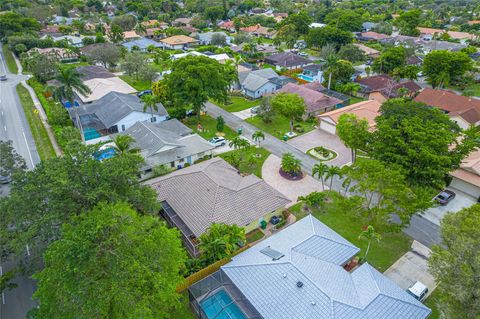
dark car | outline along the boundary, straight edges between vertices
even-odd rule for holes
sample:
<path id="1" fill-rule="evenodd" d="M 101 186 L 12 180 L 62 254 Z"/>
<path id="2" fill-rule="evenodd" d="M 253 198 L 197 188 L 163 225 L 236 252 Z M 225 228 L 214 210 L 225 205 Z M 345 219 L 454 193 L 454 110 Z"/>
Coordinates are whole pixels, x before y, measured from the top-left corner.
<path id="1" fill-rule="evenodd" d="M 272 225 L 276 225 L 281 221 L 281 217 L 277 216 L 272 216 L 270 220 L 270 222 Z"/>
<path id="2" fill-rule="evenodd" d="M 7 80 L 7 76 L 3 74 L 1 75 L 0 76 L 0 81 L 6 81 Z"/>
<path id="3" fill-rule="evenodd" d="M 444 206 L 446 205 L 455 198 L 456 194 L 452 191 L 444 189 L 440 194 L 438 194 L 435 198 L 435 199 L 440 205 Z"/>
<path id="4" fill-rule="evenodd" d="M 145 90 L 140 92 L 136 95 L 141 98 L 142 96 L 146 95 L 150 95 L 152 94 L 152 90 Z"/>

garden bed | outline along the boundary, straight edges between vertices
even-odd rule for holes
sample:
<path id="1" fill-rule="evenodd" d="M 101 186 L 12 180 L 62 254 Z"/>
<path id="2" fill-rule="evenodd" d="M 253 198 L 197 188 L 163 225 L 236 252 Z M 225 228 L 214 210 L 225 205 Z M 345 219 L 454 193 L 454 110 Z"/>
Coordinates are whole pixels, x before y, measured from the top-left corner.
<path id="1" fill-rule="evenodd" d="M 307 150 L 307 154 L 321 161 L 329 161 L 337 157 L 338 155 L 337 153 L 331 150 L 321 146 L 320 146 Z"/>
<path id="2" fill-rule="evenodd" d="M 294 174 L 289 173 L 285 172 L 280 168 L 279 170 L 279 174 L 284 178 L 293 181 L 297 181 L 303 179 L 304 175 L 302 171 L 297 172 Z"/>
<path id="3" fill-rule="evenodd" d="M 246 239 L 248 244 L 255 242 L 265 237 L 262 231 L 258 229 L 254 229 L 254 230 L 246 234 Z"/>

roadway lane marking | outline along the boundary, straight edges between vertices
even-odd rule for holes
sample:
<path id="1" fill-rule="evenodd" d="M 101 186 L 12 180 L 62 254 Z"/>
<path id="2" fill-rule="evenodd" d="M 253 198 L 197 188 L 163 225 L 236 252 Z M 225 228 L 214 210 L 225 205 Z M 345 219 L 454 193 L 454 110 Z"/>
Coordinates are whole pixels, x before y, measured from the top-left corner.
<path id="1" fill-rule="evenodd" d="M 32 154 L 31 154 L 27 139 L 26 140 L 26 136 L 23 130 L 22 132 L 26 146 L 29 156 L 31 163 L 33 168 L 35 168 L 35 165 L 33 161 Z"/>

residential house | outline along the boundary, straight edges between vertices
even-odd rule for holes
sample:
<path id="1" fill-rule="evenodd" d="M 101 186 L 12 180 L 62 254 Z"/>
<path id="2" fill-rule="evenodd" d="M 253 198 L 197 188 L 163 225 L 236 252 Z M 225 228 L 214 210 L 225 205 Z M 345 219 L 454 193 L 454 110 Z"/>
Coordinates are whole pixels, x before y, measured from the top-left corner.
<path id="1" fill-rule="evenodd" d="M 279 12 L 277 13 L 273 13 L 273 16 L 276 22 L 278 23 L 282 21 L 288 17 L 288 13 L 286 12 Z"/>
<path id="2" fill-rule="evenodd" d="M 444 90 L 436 90 L 428 88 L 424 88 L 415 98 L 415 101 L 424 103 L 430 106 L 439 108 L 440 109 L 450 116 L 450 118 L 458 124 L 462 129 L 466 129 L 473 125 L 477 127 L 480 123 L 480 100 L 470 97 L 458 95 L 453 92 Z"/>
<path id="3" fill-rule="evenodd" d="M 412 55 L 407 58 L 406 64 L 409 65 L 421 66 L 423 63 L 423 59 L 416 55 Z"/>
<path id="4" fill-rule="evenodd" d="M 155 19 L 151 19 L 151 20 L 141 22 L 142 25 L 146 27 L 145 28 L 149 29 L 150 28 L 158 27 L 160 26 L 160 22 L 159 21 Z"/>
<path id="5" fill-rule="evenodd" d="M 401 319 L 425 319 L 430 315 L 431 310 L 366 262 L 350 271 L 346 266 L 361 250 L 345 239 L 313 216 L 309 215 L 304 218 L 263 240 L 232 258 L 230 262 L 223 266 L 216 272 L 189 287 L 189 295 L 191 307 L 199 318 L 230 318 L 230 313 L 234 313 L 236 318 L 290 319 L 294 318 L 311 319 L 349 319 L 378 318 Z"/>
<path id="6" fill-rule="evenodd" d="M 156 41 L 154 41 L 148 38 L 143 37 L 138 39 L 126 42 L 125 42 L 121 45 L 130 51 L 132 51 L 132 49 L 136 49 L 143 52 L 146 52 L 148 48 L 152 47 L 157 48 L 161 48 L 162 44 Z"/>
<path id="7" fill-rule="evenodd" d="M 258 44 L 260 45 L 256 45 L 256 51 L 259 52 L 263 53 L 265 55 L 269 55 L 278 53 L 278 48 L 271 44 Z M 242 43 L 238 45 L 232 44 L 231 47 L 232 51 L 236 52 L 245 53 L 245 51 L 243 51 L 243 47 L 247 44 L 246 43 Z"/>
<path id="8" fill-rule="evenodd" d="M 207 52 L 201 53 L 202 52 L 192 51 L 188 51 L 186 52 L 172 55 L 169 57 L 173 60 L 177 60 L 184 57 L 189 56 L 203 56 L 208 57 L 217 61 L 222 64 L 231 59 L 226 53 L 216 54 L 207 54 Z"/>
<path id="9" fill-rule="evenodd" d="M 55 24 L 62 25 L 70 25 L 72 24 L 74 19 L 70 17 L 67 17 L 55 15 L 52 19 L 51 22 Z"/>
<path id="10" fill-rule="evenodd" d="M 294 82 L 296 81 L 285 76 L 279 76 L 272 68 L 266 68 L 252 71 L 239 72 L 239 85 L 238 89 L 242 90 L 242 93 L 249 97 L 254 99 L 259 98 L 268 93 L 273 93 L 281 88 L 289 82 Z"/>
<path id="11" fill-rule="evenodd" d="M 123 32 L 123 37 L 124 41 L 130 41 L 137 40 L 141 38 L 141 36 L 137 34 L 134 30 L 130 30 L 132 31 L 127 31 Z"/>
<path id="12" fill-rule="evenodd" d="M 188 36 L 182 35 L 176 35 L 174 36 L 162 39 L 160 41 L 163 45 L 163 47 L 167 49 L 178 50 L 182 50 L 187 48 L 191 46 L 192 45 L 197 43 L 197 40 Z"/>
<path id="13" fill-rule="evenodd" d="M 404 80 L 396 81 L 386 74 L 379 75 L 364 77 L 355 81 L 362 87 L 357 94 L 363 98 L 374 99 L 383 102 L 388 99 L 403 95 L 412 97 L 421 90 L 421 87 L 413 81 L 409 80 Z"/>
<path id="14" fill-rule="evenodd" d="M 138 122 L 148 121 L 155 122 L 165 121 L 168 115 L 167 112 L 161 103 L 157 104 L 158 110 L 153 112 L 153 117 L 150 111 L 144 112 L 144 105 L 140 98 L 134 95 L 116 92 L 109 92 L 93 103 L 80 105 L 74 109 L 69 109 L 71 117 L 78 127 L 77 120 L 77 113 L 79 117 L 86 141 L 97 142 L 101 140 L 105 140 L 107 136 L 119 132 L 123 132 Z"/>
<path id="15" fill-rule="evenodd" d="M 96 24 L 92 22 L 89 21 L 84 24 L 83 29 L 88 32 L 93 31 L 96 29 Z"/>
<path id="16" fill-rule="evenodd" d="M 177 18 L 172 22 L 172 26 L 177 26 L 175 27 L 182 26 L 191 26 L 191 18 Z"/>
<path id="17" fill-rule="evenodd" d="M 63 34 L 60 31 L 60 26 L 58 25 L 46 25 L 40 30 L 40 34 L 43 35 L 55 35 L 59 36 Z"/>
<path id="18" fill-rule="evenodd" d="M 276 66 L 277 70 L 284 69 L 282 68 L 290 70 L 302 68 L 308 65 L 313 64 L 313 61 L 302 57 L 296 54 L 289 52 L 283 52 L 265 57 L 265 62 L 272 65 Z"/>
<path id="19" fill-rule="evenodd" d="M 163 29 L 159 27 L 153 27 L 155 28 L 150 28 L 146 30 L 146 37 L 150 39 L 154 39 L 158 40 L 164 38 L 165 36 L 166 35 L 162 32 L 163 30 Z"/>
<path id="20" fill-rule="evenodd" d="M 233 21 L 232 20 L 229 20 L 225 21 L 220 21 L 218 24 L 218 26 L 219 28 L 232 33 L 236 31 L 234 25 Z"/>
<path id="21" fill-rule="evenodd" d="M 378 23 L 370 22 L 364 22 L 362 25 L 362 31 L 365 32 L 371 31 L 377 24 Z"/>
<path id="22" fill-rule="evenodd" d="M 389 35 L 377 33 L 378 32 L 369 31 L 367 32 L 356 33 L 356 38 L 361 41 L 378 41 L 385 40 L 391 38 Z"/>
<path id="23" fill-rule="evenodd" d="M 273 29 L 268 28 L 264 27 L 259 24 L 251 26 L 239 28 L 241 32 L 249 34 L 253 36 L 259 37 L 263 37 L 271 39 L 275 36 L 277 32 Z"/>
<path id="24" fill-rule="evenodd" d="M 300 95 L 299 96 L 303 99 L 306 106 L 305 116 L 306 118 L 310 117 L 333 110 L 342 103 L 342 101 L 333 97 L 324 94 L 316 90 L 312 89 L 307 86 L 292 83 L 288 83 L 277 92 L 280 92 Z"/>
<path id="25" fill-rule="evenodd" d="M 355 43 L 352 45 L 354 45 L 362 51 L 368 58 L 372 60 L 378 58 L 380 55 L 380 51 L 377 50 L 367 46 L 361 43 Z"/>
<path id="26" fill-rule="evenodd" d="M 73 62 L 78 60 L 78 55 L 70 50 L 63 48 L 58 48 L 52 47 L 54 48 L 33 48 L 28 51 L 27 54 L 30 55 L 35 52 L 44 55 L 48 56 L 52 58 L 61 62 Z"/>
<path id="27" fill-rule="evenodd" d="M 146 162 L 140 169 L 142 177 L 151 177 L 153 168 L 158 166 L 163 165 L 169 168 L 181 168 L 187 165 L 191 165 L 200 159 L 207 157 L 211 157 L 214 146 L 201 137 L 197 134 L 193 134 L 193 131 L 176 119 L 172 119 L 160 122 L 142 121 L 137 122 L 120 134 L 128 135 L 134 138 L 135 141 L 132 146 L 140 149 L 140 153 Z"/>
<path id="28" fill-rule="evenodd" d="M 96 37 L 90 36 L 82 36 L 64 35 L 60 35 L 60 36 L 48 34 L 42 36 L 41 39 L 46 39 L 50 37 L 52 40 L 57 41 L 66 41 L 71 45 L 77 47 L 82 47 L 83 45 L 83 41 L 82 43 L 83 38 L 90 38 L 94 39 Z"/>
<path id="29" fill-rule="evenodd" d="M 459 40 L 461 43 L 465 43 L 468 40 L 473 40 L 475 39 L 475 35 L 467 32 L 451 31 L 439 29 L 421 27 L 417 27 L 420 32 L 420 37 L 425 40 L 430 40 L 443 34 L 443 33 L 447 33 L 451 38 L 455 40 Z"/>
<path id="30" fill-rule="evenodd" d="M 161 214 L 171 226 L 177 227 L 181 232 L 183 241 L 188 252 L 195 257 L 199 256 L 198 239 L 213 223 L 235 224 L 244 228 L 248 232 L 258 227 L 263 220 L 268 221 L 274 214 L 279 214 L 278 210 L 282 209 L 291 201 L 261 179 L 252 174 L 248 175 L 243 175 L 235 168 L 222 159 L 217 157 L 173 172 L 167 175 L 155 178 L 145 182 L 157 192 L 157 198 L 163 208 Z"/>
<path id="31" fill-rule="evenodd" d="M 77 71 L 81 74 L 81 78 L 84 84 L 90 89 L 91 93 L 87 95 L 84 95 L 78 92 L 75 93 L 83 103 L 90 103 L 99 99 L 111 92 L 115 92 L 129 94 L 137 92 L 136 90 L 127 83 L 104 68 L 100 66 L 82 66 L 77 68 Z"/>
<path id="32" fill-rule="evenodd" d="M 476 150 L 463 160 L 458 169 L 450 173 L 452 180 L 449 187 L 459 190 L 480 200 L 480 150 Z"/>
<path id="33" fill-rule="evenodd" d="M 227 45 L 230 45 L 231 41 L 231 37 L 229 36 L 224 32 L 207 32 L 203 33 L 199 33 L 196 38 L 198 39 L 200 45 L 210 45 L 212 40 L 212 37 L 215 35 L 220 35 L 224 37 Z"/>
<path id="34" fill-rule="evenodd" d="M 322 114 L 318 116 L 319 122 L 319 129 L 320 129 L 334 135 L 337 133 L 336 126 L 341 115 L 346 114 L 352 114 L 356 115 L 360 119 L 366 119 L 368 122 L 370 130 L 375 127 L 375 119 L 380 113 L 381 102 L 374 100 L 366 100 L 368 101 L 363 101 L 338 109 Z"/>
<path id="35" fill-rule="evenodd" d="M 299 78 L 304 80 L 308 82 L 317 82 L 321 83 L 324 82 L 322 65 L 320 64 L 313 64 L 303 67 L 303 73 L 298 76 Z"/>

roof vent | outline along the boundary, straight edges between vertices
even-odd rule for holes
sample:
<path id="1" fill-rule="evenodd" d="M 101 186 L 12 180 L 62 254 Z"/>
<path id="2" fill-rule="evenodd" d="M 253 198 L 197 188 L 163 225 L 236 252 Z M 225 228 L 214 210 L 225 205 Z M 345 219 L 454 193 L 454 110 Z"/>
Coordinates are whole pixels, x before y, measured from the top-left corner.
<path id="1" fill-rule="evenodd" d="M 311 303 L 312 306 L 315 306 L 316 304 L 315 300 L 314 302 L 313 300 Z"/>
<path id="2" fill-rule="evenodd" d="M 272 258 L 273 261 L 279 260 L 280 258 L 284 257 L 284 254 L 271 248 L 269 247 L 271 246 L 268 246 L 261 250 L 260 251 L 261 253 L 267 256 Z"/>
<path id="3" fill-rule="evenodd" d="M 303 283 L 300 281 L 299 280 L 296 284 L 297 287 L 299 288 L 303 287 Z"/>
<path id="4" fill-rule="evenodd" d="M 285 272 L 283 275 L 283 278 L 287 278 L 287 274 Z"/>

